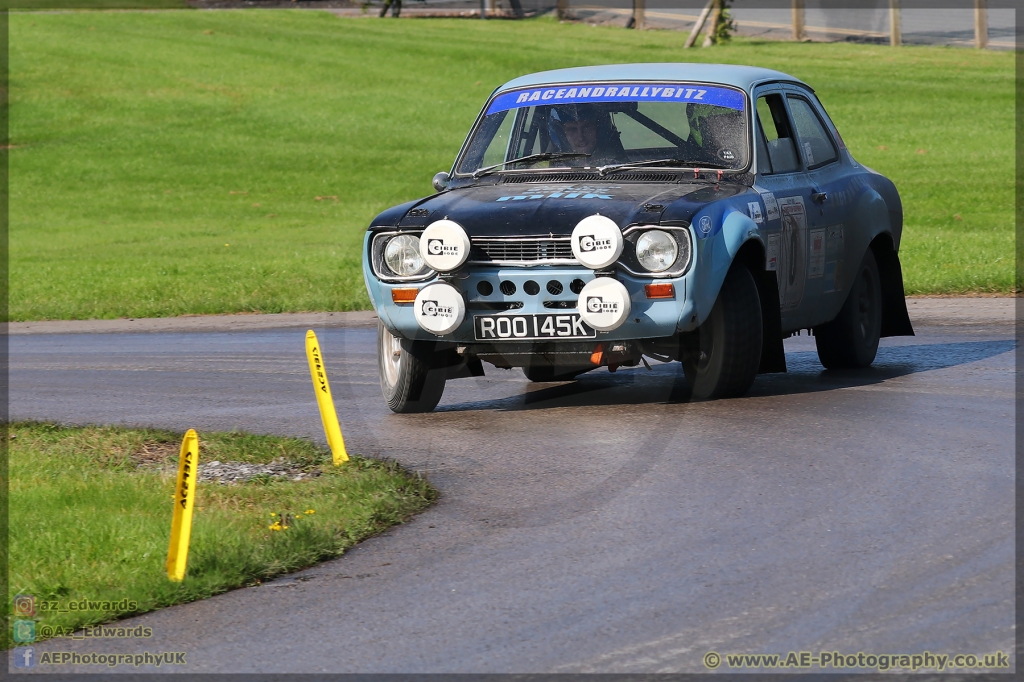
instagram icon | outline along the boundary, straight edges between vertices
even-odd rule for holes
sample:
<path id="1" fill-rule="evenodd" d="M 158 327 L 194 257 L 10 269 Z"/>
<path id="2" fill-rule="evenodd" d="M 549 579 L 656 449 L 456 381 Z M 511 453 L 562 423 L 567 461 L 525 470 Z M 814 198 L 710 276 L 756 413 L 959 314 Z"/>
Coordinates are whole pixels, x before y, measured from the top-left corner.
<path id="1" fill-rule="evenodd" d="M 35 598 L 33 595 L 19 594 L 14 597 L 13 603 L 14 615 L 21 617 L 30 617 L 34 616 L 36 612 L 35 603 Z"/>

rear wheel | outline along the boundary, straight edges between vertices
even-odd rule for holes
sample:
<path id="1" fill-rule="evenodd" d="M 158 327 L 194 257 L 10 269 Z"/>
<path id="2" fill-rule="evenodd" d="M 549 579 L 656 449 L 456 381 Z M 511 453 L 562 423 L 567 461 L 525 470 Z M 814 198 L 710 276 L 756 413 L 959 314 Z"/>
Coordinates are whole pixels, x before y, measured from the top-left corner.
<path id="1" fill-rule="evenodd" d="M 743 396 L 748 391 L 755 380 L 760 362 L 762 339 L 762 315 L 758 290 L 750 271 L 741 263 L 734 263 L 726 277 L 710 315 L 696 331 L 684 337 L 682 359 L 683 369 L 692 392 L 691 399 L 706 400 Z"/>
<path id="2" fill-rule="evenodd" d="M 814 329 L 817 352 L 822 365 L 827 369 L 862 368 L 871 365 L 876 356 L 880 335 L 882 316 L 882 303 L 880 277 L 875 257 L 869 247 L 865 254 L 850 292 L 838 316 L 832 321 Z"/>
<path id="3" fill-rule="evenodd" d="M 427 341 L 411 341 L 395 337 L 379 321 L 378 326 L 378 360 L 382 393 L 390 409 L 397 413 L 429 412 L 437 406 L 443 393 L 446 379 L 446 369 L 435 367 L 434 343 Z"/>

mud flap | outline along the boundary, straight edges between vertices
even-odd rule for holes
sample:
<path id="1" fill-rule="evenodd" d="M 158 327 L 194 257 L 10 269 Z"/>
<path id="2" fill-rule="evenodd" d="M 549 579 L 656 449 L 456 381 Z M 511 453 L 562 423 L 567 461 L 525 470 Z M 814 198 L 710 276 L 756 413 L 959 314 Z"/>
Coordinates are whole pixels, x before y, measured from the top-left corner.
<path id="1" fill-rule="evenodd" d="M 781 325 L 781 308 L 778 291 L 778 285 L 775 272 L 763 271 L 753 272 L 759 293 L 762 319 L 762 348 L 758 374 L 787 372 Z"/>
<path id="2" fill-rule="evenodd" d="M 871 246 L 879 268 L 882 291 L 882 308 L 881 337 L 900 336 L 915 336 L 910 320 L 906 304 L 901 267 L 897 254 L 890 245 L 877 239 Z"/>

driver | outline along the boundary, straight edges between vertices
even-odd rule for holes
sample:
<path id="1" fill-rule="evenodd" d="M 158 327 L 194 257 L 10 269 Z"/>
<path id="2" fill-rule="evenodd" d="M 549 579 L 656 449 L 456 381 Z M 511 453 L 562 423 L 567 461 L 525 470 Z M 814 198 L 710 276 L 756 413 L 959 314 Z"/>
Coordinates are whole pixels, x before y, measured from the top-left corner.
<path id="1" fill-rule="evenodd" d="M 589 154 L 588 165 L 615 162 L 623 155 L 621 143 L 608 113 L 591 104 L 568 104 L 553 106 L 550 111 L 548 121 L 548 129 L 551 146 L 550 151 Z"/>

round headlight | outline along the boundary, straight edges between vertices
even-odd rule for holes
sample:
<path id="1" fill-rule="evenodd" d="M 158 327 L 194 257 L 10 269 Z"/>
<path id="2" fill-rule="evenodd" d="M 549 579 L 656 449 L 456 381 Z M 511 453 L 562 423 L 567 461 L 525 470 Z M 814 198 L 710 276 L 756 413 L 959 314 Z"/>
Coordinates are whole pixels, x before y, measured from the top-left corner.
<path id="1" fill-rule="evenodd" d="M 677 243 L 671 235 L 661 230 L 650 230 L 643 233 L 636 242 L 636 254 L 638 262 L 646 269 L 652 272 L 663 272 L 672 266 L 676 260 L 678 253 Z"/>
<path id="2" fill-rule="evenodd" d="M 395 274 L 403 277 L 416 275 L 424 269 L 424 261 L 420 254 L 420 241 L 418 237 L 411 235 L 399 235 L 392 238 L 386 243 L 384 251 L 384 260 L 388 268 Z"/>

